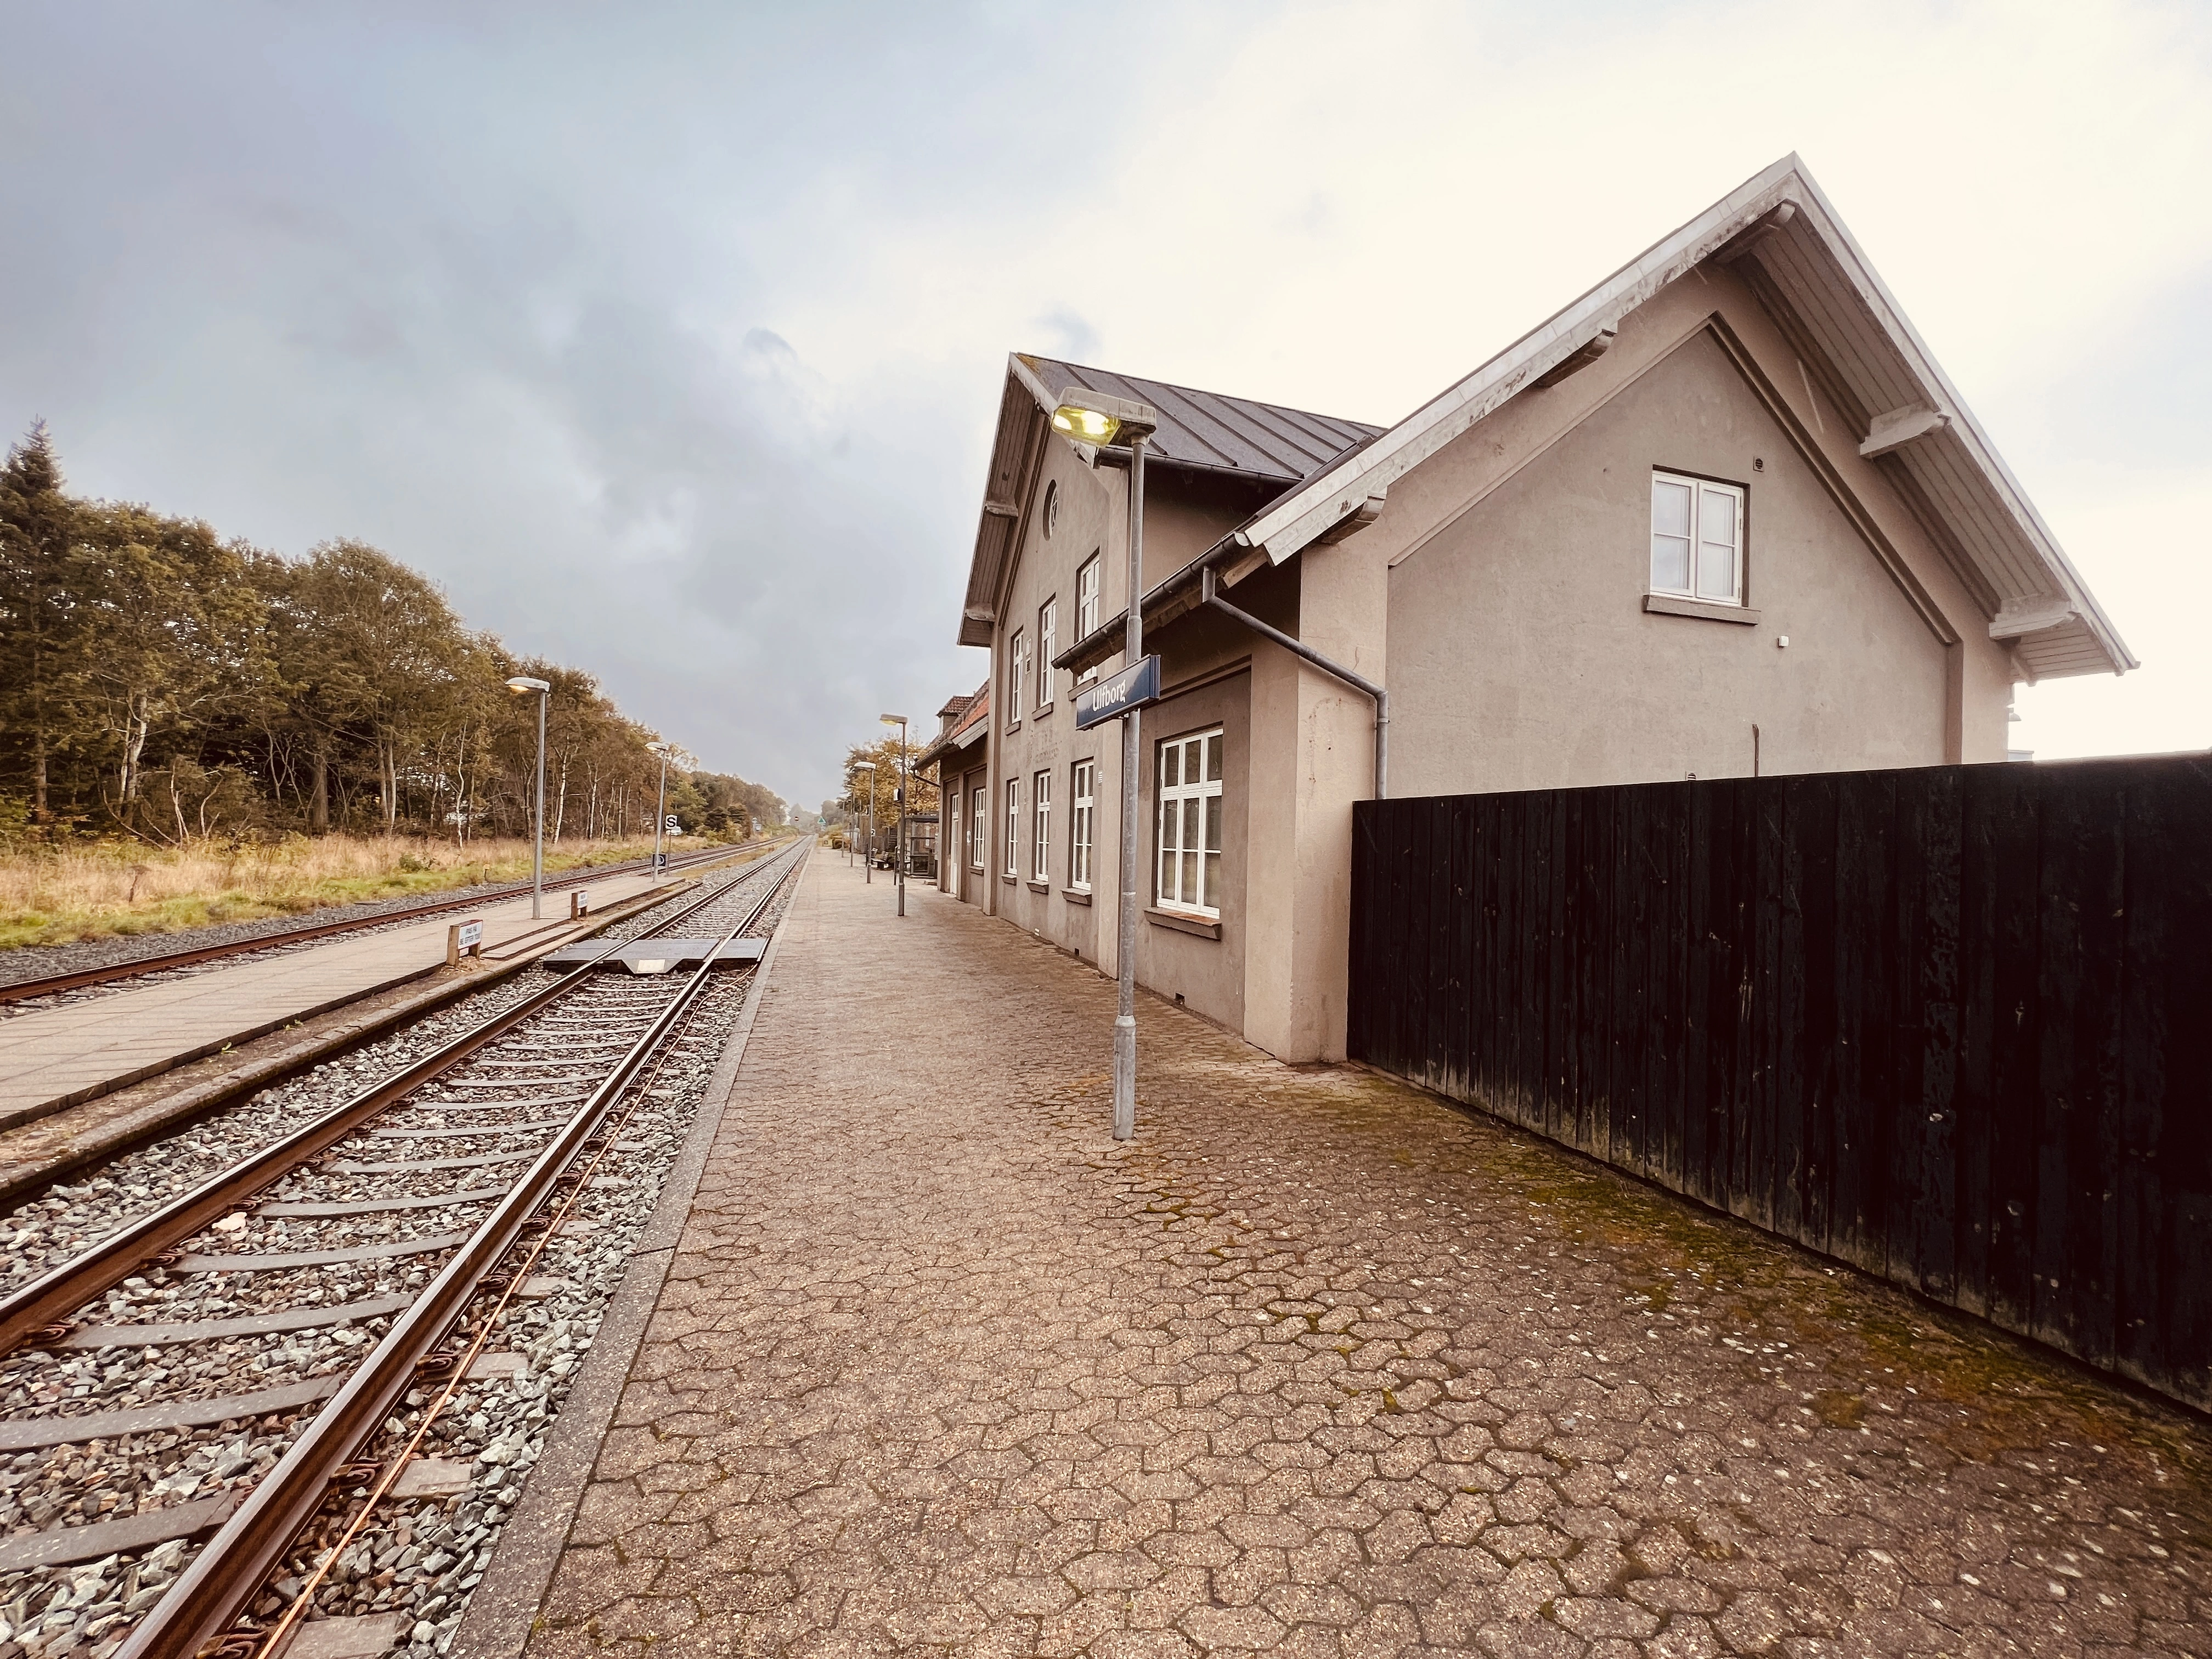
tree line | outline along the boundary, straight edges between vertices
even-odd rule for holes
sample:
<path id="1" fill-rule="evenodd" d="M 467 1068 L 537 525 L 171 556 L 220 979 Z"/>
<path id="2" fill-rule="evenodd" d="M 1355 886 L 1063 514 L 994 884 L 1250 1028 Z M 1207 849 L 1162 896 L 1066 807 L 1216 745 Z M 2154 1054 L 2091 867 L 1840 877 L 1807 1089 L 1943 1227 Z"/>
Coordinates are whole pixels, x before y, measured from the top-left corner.
<path id="1" fill-rule="evenodd" d="M 158 842 L 332 830 L 471 837 L 528 833 L 536 754 L 537 697 L 506 690 L 516 674 L 548 680 L 545 835 L 595 839 L 650 833 L 661 778 L 655 732 L 623 715 L 586 672 L 510 652 L 492 635 L 467 628 L 435 586 L 390 555 L 356 540 L 334 540 L 289 559 L 142 505 L 88 501 L 67 494 L 52 438 L 42 422 L 10 449 L 0 471 L 0 828 L 44 835 L 120 833 Z M 743 836 L 783 822 L 784 803 L 762 785 L 672 763 L 666 806 L 689 833 Z"/>
<path id="2" fill-rule="evenodd" d="M 872 807 L 878 837 L 896 823 L 898 781 L 903 768 L 908 795 L 907 805 L 909 814 L 937 812 L 939 809 L 939 790 L 935 780 L 915 772 L 915 763 L 926 746 L 911 741 L 902 749 L 897 738 L 888 735 L 877 742 L 849 745 L 844 763 L 845 793 L 840 799 L 823 802 L 822 817 L 833 820 L 847 812 L 863 835 Z"/>

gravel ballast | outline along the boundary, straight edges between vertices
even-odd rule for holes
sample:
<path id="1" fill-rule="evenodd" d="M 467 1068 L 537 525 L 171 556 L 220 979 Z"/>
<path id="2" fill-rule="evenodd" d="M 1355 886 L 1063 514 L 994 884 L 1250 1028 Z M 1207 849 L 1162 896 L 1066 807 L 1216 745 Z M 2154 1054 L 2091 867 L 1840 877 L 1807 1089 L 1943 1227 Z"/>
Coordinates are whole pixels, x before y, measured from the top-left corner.
<path id="1" fill-rule="evenodd" d="M 529 891 L 507 880 L 410 895 L 165 933 L 118 935 L 61 944 L 19 947 L 0 960 L 0 988 L 52 975 L 122 966 L 177 952 L 268 939 L 304 927 L 355 921 L 370 924 L 348 931 L 347 938 L 365 937 L 427 919 L 416 911 L 424 905 L 502 902 Z M 242 953 L 0 1006 L 0 1020 L 86 999 L 112 996 L 133 988 L 229 968 L 244 961 L 316 948 L 331 941 L 327 938 L 271 945 L 267 951 Z M 645 866 L 630 861 L 596 867 L 587 873 L 602 878 L 640 872 Z M 372 925 L 378 917 L 391 917 L 386 927 Z M 588 872 L 564 870 L 559 878 Z"/>
<path id="2" fill-rule="evenodd" d="M 465 1468 L 465 1490 L 386 1503 L 316 1591 L 311 1615 L 404 1612 L 410 1646 L 425 1658 L 447 1646 L 475 1583 L 680 1147 L 754 975 L 720 972 L 626 1097 L 623 1120 L 574 1195 L 570 1223 L 547 1235 L 528 1279 L 498 1318 L 489 1346 L 509 1357 L 497 1374 L 467 1382 L 427 1434 L 422 1454 Z M 605 1038 L 610 1025 L 641 1029 L 682 981 L 603 974 L 452 1074 L 455 1082 L 500 1078 L 495 1060 L 525 1059 L 507 1077 L 574 1079 L 565 1089 L 520 1080 L 491 1091 L 431 1088 L 349 1138 L 322 1167 L 302 1170 L 186 1244 L 187 1265 L 145 1269 L 78 1317 L 79 1328 L 153 1326 L 367 1302 L 421 1289 L 444 1254 L 380 1255 L 314 1268 L 190 1272 L 191 1256 L 248 1257 L 379 1245 L 464 1231 L 483 1216 L 485 1199 L 392 1210 L 394 1199 L 471 1194 L 522 1166 L 347 1174 L 347 1161 L 424 1164 L 539 1145 L 624 1048 Z M 356 1322 L 140 1346 L 25 1351 L 0 1362 L 0 1412 L 11 1419 L 79 1415 L 155 1401 L 222 1397 L 349 1370 L 389 1327 L 386 1313 Z M 0 1534 L 86 1524 L 252 1487 L 313 1414 L 310 1410 L 0 1456 Z M 473 1000 L 195 1129 L 189 1146 L 150 1147 L 9 1218 L 28 1249 L 53 1260 L 140 1212 L 483 1019 L 492 1005 Z M 32 1569 L 0 1578 L 0 1658 L 112 1653 L 203 1540 L 178 1540 L 88 1564 Z M 758 865 L 725 885 L 729 896 L 684 931 L 729 926 L 759 896 Z M 387 1455 L 413 1433 L 440 1388 L 425 1383 L 368 1455 Z M 271 1616 L 313 1568 L 305 1553 L 257 1612 Z M 485 994 L 503 1006 L 545 983 L 539 969 Z M 341 1214 L 260 1213 L 267 1206 L 354 1206 Z M 649 913 L 618 931 L 636 938 L 656 924 Z M 772 927 L 788 890 L 756 931 Z"/>

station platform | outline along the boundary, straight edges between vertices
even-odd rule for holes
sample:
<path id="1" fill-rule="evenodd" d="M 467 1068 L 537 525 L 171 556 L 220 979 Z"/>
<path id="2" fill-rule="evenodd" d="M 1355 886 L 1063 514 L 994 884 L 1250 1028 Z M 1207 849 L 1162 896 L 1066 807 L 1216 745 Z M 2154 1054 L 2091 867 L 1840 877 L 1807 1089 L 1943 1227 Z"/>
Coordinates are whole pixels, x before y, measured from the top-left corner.
<path id="1" fill-rule="evenodd" d="M 1419 1091 L 1356 1068 L 1289 1067 L 1156 998 L 1141 1000 L 1139 1138 L 1109 1138 L 1112 984 L 1018 930 L 919 886 L 897 920 L 891 891 L 824 854 L 811 860 L 773 952 L 681 1231 L 641 1247 L 631 1270 L 656 1285 L 627 1337 L 611 1316 L 459 1632 L 459 1656 L 574 1659 L 613 1651 L 726 1655 L 1548 1654 L 2196 1652 L 2212 1609 L 2212 1437 L 2202 1421 Z"/>
<path id="2" fill-rule="evenodd" d="M 44 1009 L 31 1009 L 0 1020 L 0 1131 L 13 1128 L 353 1000 L 430 974 L 445 965 L 449 927 L 456 921 L 482 918 L 486 960 L 571 936 L 566 890 L 544 895 L 545 921 L 532 921 L 529 896 L 356 935 L 345 935 L 143 981 L 122 981 Z M 603 913 L 651 890 L 655 879 L 647 872 L 596 878 L 590 887 L 594 911 Z"/>

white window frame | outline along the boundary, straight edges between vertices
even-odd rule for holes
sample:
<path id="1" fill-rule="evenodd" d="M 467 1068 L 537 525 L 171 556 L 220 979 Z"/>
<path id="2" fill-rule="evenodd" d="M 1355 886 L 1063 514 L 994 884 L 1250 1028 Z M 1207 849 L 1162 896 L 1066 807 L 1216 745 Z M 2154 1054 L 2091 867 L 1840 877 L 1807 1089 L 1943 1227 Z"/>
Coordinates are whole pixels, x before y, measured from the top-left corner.
<path id="1" fill-rule="evenodd" d="M 1057 633 L 1056 595 L 1040 607 L 1038 619 L 1039 654 L 1036 680 L 1036 710 L 1041 713 L 1049 708 L 1054 702 L 1054 678 L 1052 659 L 1056 653 Z"/>
<path id="2" fill-rule="evenodd" d="M 1652 475 L 1648 592 L 1712 605 L 1742 606 L 1746 602 L 1747 489 L 1743 486 L 1655 467 Z M 1686 537 L 1660 528 L 1659 499 L 1662 488 L 1687 490 L 1690 507 Z M 1686 544 L 1686 581 L 1680 586 L 1662 582 L 1659 568 L 1662 544 Z M 1730 539 L 1708 539 L 1707 529 L 1720 516 L 1711 513 L 1710 505 L 1717 497 L 1732 502 Z M 1705 591 L 1708 558 L 1726 557 L 1732 575 L 1725 594 Z"/>
<path id="3" fill-rule="evenodd" d="M 1008 778 L 1006 781 L 1006 811 L 1005 831 L 1005 875 L 1009 878 L 1018 878 L 1019 871 L 1020 819 L 1019 778 Z"/>
<path id="4" fill-rule="evenodd" d="M 1073 763 L 1070 802 L 1071 838 L 1069 886 L 1074 890 L 1087 893 L 1091 890 L 1096 776 L 1096 761 L 1085 759 Z"/>
<path id="5" fill-rule="evenodd" d="M 1050 822 L 1052 801 L 1052 770 L 1036 771 L 1032 781 L 1032 880 L 1048 883 L 1050 866 Z"/>
<path id="6" fill-rule="evenodd" d="M 1155 749 L 1156 826 L 1155 902 L 1162 909 L 1216 919 L 1220 915 L 1221 844 L 1224 814 L 1225 739 L 1222 727 L 1215 727 L 1159 741 Z M 1201 772 L 1197 781 L 1185 781 L 1184 770 L 1195 763 Z M 1166 781 L 1172 770 L 1176 782 Z"/>
<path id="7" fill-rule="evenodd" d="M 1080 567 L 1077 574 L 1077 641 L 1089 638 L 1098 628 L 1103 569 L 1103 554 L 1096 552 Z M 1085 672 L 1079 682 L 1095 678 L 1098 671 L 1094 667 Z"/>
<path id="8" fill-rule="evenodd" d="M 1028 667 L 1029 641 L 1024 629 L 1016 629 L 1010 637 L 1009 647 L 1008 728 L 1018 726 L 1020 722 Z"/>
<path id="9" fill-rule="evenodd" d="M 973 870 L 979 873 L 986 870 L 988 860 L 988 791 L 980 787 L 971 791 L 969 863 Z"/>

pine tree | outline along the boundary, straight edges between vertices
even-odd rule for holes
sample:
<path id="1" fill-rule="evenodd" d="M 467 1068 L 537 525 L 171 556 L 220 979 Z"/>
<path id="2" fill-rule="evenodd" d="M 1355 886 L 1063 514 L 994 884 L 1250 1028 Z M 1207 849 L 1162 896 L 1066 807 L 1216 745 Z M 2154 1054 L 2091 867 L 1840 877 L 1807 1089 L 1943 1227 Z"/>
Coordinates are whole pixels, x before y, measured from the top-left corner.
<path id="1" fill-rule="evenodd" d="M 70 574 L 70 555 L 77 534 L 78 507 L 64 495 L 60 468 L 47 426 L 40 419 L 9 452 L 0 469 L 0 729 L 17 735 L 31 786 L 33 819 L 42 823 L 51 820 L 48 775 L 64 677 L 75 654 L 70 648 L 81 626 Z"/>

